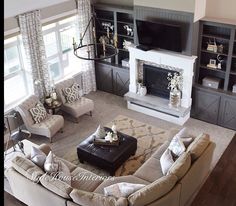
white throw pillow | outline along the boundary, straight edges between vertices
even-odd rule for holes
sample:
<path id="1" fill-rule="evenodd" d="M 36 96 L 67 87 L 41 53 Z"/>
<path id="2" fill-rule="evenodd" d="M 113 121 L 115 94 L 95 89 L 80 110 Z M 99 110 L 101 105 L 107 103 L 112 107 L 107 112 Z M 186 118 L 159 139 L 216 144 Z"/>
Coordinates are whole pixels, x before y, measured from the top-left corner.
<path id="1" fill-rule="evenodd" d="M 174 163 L 174 161 L 171 150 L 167 148 L 163 154 L 162 155 L 160 159 L 160 161 L 162 172 L 165 176 L 166 175 L 170 168 Z"/>
<path id="2" fill-rule="evenodd" d="M 47 172 L 52 178 L 56 178 L 62 181 L 67 183 L 67 184 L 71 185 L 71 176 L 70 171 L 68 167 L 64 162 L 59 159 L 50 151 L 48 155 L 44 164 L 44 168 L 45 172 Z"/>
<path id="3" fill-rule="evenodd" d="M 52 172 L 57 172 L 59 168 L 59 165 L 58 160 L 57 162 L 55 156 L 52 152 L 51 150 L 46 158 L 46 160 L 44 164 L 44 168 L 45 172 L 47 172 L 49 174 L 54 173 Z"/>
<path id="4" fill-rule="evenodd" d="M 184 134 L 186 133 L 186 128 L 184 128 L 180 130 L 173 138 L 170 143 L 169 147 L 168 147 L 173 153 L 175 155 L 178 157 L 184 152 L 185 152 L 186 148 L 183 142 L 180 137 L 184 135 L 185 136 Z"/>
<path id="5" fill-rule="evenodd" d="M 104 190 L 104 194 L 107 196 L 113 196 L 118 198 L 123 197 L 128 197 L 129 195 L 142 188 L 146 185 L 142 184 L 135 184 L 131 183 L 121 182 L 122 183 L 118 183 L 105 187 Z"/>
<path id="6" fill-rule="evenodd" d="M 43 169 L 44 168 L 44 164 L 47 156 L 46 155 L 46 154 L 39 149 L 33 146 L 31 148 L 31 161 L 35 163 L 38 166 Z"/>

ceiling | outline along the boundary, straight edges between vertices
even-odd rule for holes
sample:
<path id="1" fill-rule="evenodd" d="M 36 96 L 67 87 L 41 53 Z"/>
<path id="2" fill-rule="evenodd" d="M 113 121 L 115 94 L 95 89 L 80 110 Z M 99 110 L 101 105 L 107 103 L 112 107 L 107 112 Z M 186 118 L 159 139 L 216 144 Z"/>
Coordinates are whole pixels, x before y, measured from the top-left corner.
<path id="1" fill-rule="evenodd" d="M 4 0 L 4 18 L 12 17 L 25 12 L 29 11 L 46 7 L 50 6 L 54 4 L 58 4 L 62 2 L 69 1 L 71 0 Z"/>

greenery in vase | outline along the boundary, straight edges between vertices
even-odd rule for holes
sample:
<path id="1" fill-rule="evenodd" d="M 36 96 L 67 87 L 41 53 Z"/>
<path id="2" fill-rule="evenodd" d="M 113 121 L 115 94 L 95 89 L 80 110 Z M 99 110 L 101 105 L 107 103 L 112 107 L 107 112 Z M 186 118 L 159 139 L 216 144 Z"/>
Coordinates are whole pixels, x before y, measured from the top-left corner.
<path id="1" fill-rule="evenodd" d="M 171 90 L 172 91 L 180 90 L 180 91 L 182 90 L 183 78 L 182 73 L 178 73 L 176 72 L 173 74 L 169 72 L 167 76 L 167 80 L 169 81 L 168 86 L 167 88 Z"/>

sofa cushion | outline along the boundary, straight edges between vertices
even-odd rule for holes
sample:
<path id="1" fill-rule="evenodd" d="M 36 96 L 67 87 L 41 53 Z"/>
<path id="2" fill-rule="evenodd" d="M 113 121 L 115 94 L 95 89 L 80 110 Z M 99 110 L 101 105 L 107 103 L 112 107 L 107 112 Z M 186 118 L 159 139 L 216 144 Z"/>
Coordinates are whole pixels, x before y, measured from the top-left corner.
<path id="1" fill-rule="evenodd" d="M 12 161 L 12 165 L 15 170 L 27 178 L 34 182 L 38 182 L 40 177 L 44 174 L 44 171 L 30 160 L 24 157 L 16 156 Z"/>
<path id="2" fill-rule="evenodd" d="M 161 157 L 164 152 L 168 147 L 170 143 L 170 141 L 166 141 L 152 154 L 152 158 L 153 157 L 160 160 Z"/>
<path id="3" fill-rule="evenodd" d="M 132 194 L 128 197 L 129 205 L 134 206 L 142 206 L 147 205 L 156 200 L 160 198 L 170 191 L 174 186 L 176 183 L 178 179 L 175 175 L 171 174 L 169 174 L 169 175 L 161 177 L 152 183 L 139 190 Z"/>
<path id="4" fill-rule="evenodd" d="M 71 182 L 72 187 L 77 189 L 86 191 L 91 192 L 95 190 L 102 182 L 103 181 L 102 176 L 99 176 L 91 172 L 79 167 L 76 168 L 76 169 L 71 172 L 72 181 Z"/>
<path id="5" fill-rule="evenodd" d="M 75 117 L 78 117 L 88 112 L 93 110 L 94 108 L 94 102 L 88 98 L 82 97 L 80 99 L 75 102 L 68 104 L 70 103 L 66 103 L 62 105 L 61 109 L 66 112 L 70 114 Z"/>
<path id="6" fill-rule="evenodd" d="M 45 173 L 44 175 L 40 177 L 40 182 L 44 187 L 58 195 L 64 198 L 69 199 L 70 199 L 69 193 L 70 195 L 70 193 L 73 189 L 70 185 L 63 181 L 53 176 L 49 176 L 49 175 Z"/>
<path id="7" fill-rule="evenodd" d="M 63 162 L 68 168 L 70 172 L 70 173 L 78 167 L 74 164 L 64 159 L 57 156 L 57 159 Z"/>
<path id="8" fill-rule="evenodd" d="M 208 134 L 202 133 L 201 134 L 197 136 L 194 140 L 189 146 L 187 149 L 188 152 L 190 152 L 192 160 L 193 161 L 195 160 L 201 155 L 208 145 L 210 141 L 210 138 Z"/>
<path id="9" fill-rule="evenodd" d="M 30 158 L 32 162 L 33 162 L 42 169 L 43 169 L 44 163 L 46 159 L 46 157 L 47 157 L 45 153 L 40 150 L 40 149 L 33 146 L 31 148 L 31 156 Z"/>
<path id="10" fill-rule="evenodd" d="M 184 152 L 172 165 L 167 173 L 168 174 L 173 174 L 177 176 L 179 180 L 180 179 L 186 174 L 186 173 L 189 169 L 191 165 L 191 158 L 190 153 L 186 152 Z"/>
<path id="11" fill-rule="evenodd" d="M 151 157 L 134 173 L 134 177 L 135 176 L 145 180 L 149 182 L 152 182 L 159 178 L 163 176 L 162 170 L 161 167 L 160 160 L 159 160 L 155 158 Z"/>
<path id="12" fill-rule="evenodd" d="M 170 168 L 174 163 L 174 161 L 171 150 L 168 147 L 165 152 L 162 155 L 160 159 L 160 163 L 162 171 L 163 174 L 166 175 Z"/>
<path id="13" fill-rule="evenodd" d="M 146 185 L 150 183 L 151 182 L 148 182 L 144 180 L 139 178 L 132 175 L 129 175 L 127 176 L 113 177 L 109 179 L 103 181 L 94 191 L 94 192 L 102 194 L 104 194 L 104 188 L 114 184 L 122 182 L 138 184 L 144 184 Z"/>
<path id="14" fill-rule="evenodd" d="M 81 190 L 73 189 L 71 193 L 70 192 L 70 196 L 74 202 L 80 205 L 87 206 L 126 206 L 128 205 L 128 202 L 126 198 L 120 197 L 122 198 L 117 198 L 110 196 L 106 196 L 101 194 L 90 192 L 83 191 Z"/>
<path id="15" fill-rule="evenodd" d="M 144 184 L 138 184 L 123 182 L 119 182 L 121 183 L 118 183 L 108 186 L 104 188 L 104 194 L 107 196 L 113 196 L 118 198 L 121 197 L 127 197 L 131 194 L 145 186 Z"/>

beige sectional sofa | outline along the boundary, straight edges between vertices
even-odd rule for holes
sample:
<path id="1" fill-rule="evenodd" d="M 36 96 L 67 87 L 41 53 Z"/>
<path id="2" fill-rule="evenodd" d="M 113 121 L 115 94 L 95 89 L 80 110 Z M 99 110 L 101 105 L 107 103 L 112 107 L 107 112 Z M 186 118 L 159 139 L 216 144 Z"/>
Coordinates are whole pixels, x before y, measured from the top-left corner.
<path id="1" fill-rule="evenodd" d="M 69 167 L 72 177 L 78 177 L 73 179 L 70 186 L 59 180 L 53 183 L 49 181 L 44 182 L 41 180 L 34 182 L 23 173 L 16 165 L 5 171 L 5 174 L 9 181 L 13 193 L 16 198 L 28 205 L 35 206 L 45 206 L 49 205 L 66 206 L 76 206 L 80 205 L 85 206 L 101 205 L 108 206 L 182 206 L 188 205 L 193 195 L 200 187 L 209 173 L 215 144 L 209 140 L 209 136 L 205 134 L 201 134 L 191 143 L 186 152 L 175 161 L 175 165 L 170 169 L 167 175 L 162 174 L 160 162 L 160 157 L 169 145 L 170 141 L 166 141 L 133 175 L 112 178 L 104 180 L 92 173 L 77 166 L 65 160 L 61 159 Z M 147 185 L 146 186 L 130 195 L 126 198 L 122 197 L 118 198 L 111 196 L 106 197 L 103 193 L 103 188 L 119 182 L 138 183 Z M 27 166 L 23 166 L 28 174 L 35 173 L 35 167 L 30 162 L 26 161 Z M 39 147 L 45 154 L 49 153 L 50 149 L 48 145 L 43 144 Z M 44 174 L 38 173 L 39 177 Z M 80 178 L 83 176 L 89 177 L 87 178 Z M 16 159 L 14 164 L 18 164 Z"/>

